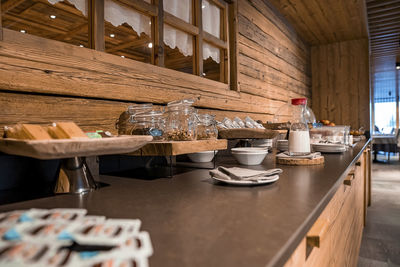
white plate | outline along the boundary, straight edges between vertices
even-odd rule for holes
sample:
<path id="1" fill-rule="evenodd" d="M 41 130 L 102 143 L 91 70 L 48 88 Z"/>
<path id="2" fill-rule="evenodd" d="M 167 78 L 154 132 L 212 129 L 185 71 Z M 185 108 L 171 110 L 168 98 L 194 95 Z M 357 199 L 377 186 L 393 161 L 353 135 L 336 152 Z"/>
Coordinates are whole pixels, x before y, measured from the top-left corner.
<path id="1" fill-rule="evenodd" d="M 269 179 L 260 180 L 256 181 L 236 180 L 228 180 L 222 179 L 212 176 L 211 177 L 215 180 L 223 182 L 228 184 L 237 185 L 247 186 L 250 185 L 259 185 L 272 183 L 278 180 L 279 179 L 279 175 L 272 175 L 274 176 L 270 176 Z"/>
<path id="2" fill-rule="evenodd" d="M 313 150 L 316 151 L 324 153 L 340 153 L 346 151 L 346 149 L 345 145 L 327 144 L 313 144 Z"/>

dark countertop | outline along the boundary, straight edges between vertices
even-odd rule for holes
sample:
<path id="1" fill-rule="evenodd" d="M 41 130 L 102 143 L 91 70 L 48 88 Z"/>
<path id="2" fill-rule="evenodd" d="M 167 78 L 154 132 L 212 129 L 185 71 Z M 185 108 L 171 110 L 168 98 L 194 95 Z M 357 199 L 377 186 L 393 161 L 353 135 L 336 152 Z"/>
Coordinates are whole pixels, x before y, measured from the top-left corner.
<path id="1" fill-rule="evenodd" d="M 85 195 L 63 195 L 0 206 L 0 212 L 17 209 L 38 208 L 86 208 L 91 215 L 104 215 L 111 218 L 138 218 L 142 220 L 142 229 L 150 233 L 155 253 L 150 258 L 150 266 L 279 266 L 283 265 L 325 207 L 350 169 L 350 165 L 355 162 L 369 141 L 363 141 L 343 154 L 325 154 L 325 164 L 314 166 L 277 166 L 284 170 L 278 181 L 271 185 L 248 187 L 236 187 L 215 182 L 208 176 L 208 170 L 196 170 L 176 175 L 172 178 L 165 178 L 150 180 L 104 176 L 100 177 L 101 181 L 111 185 Z M 259 169 L 275 167 L 273 155 L 269 155 L 262 164 L 253 168 Z M 233 158 L 223 164 L 233 163 Z"/>

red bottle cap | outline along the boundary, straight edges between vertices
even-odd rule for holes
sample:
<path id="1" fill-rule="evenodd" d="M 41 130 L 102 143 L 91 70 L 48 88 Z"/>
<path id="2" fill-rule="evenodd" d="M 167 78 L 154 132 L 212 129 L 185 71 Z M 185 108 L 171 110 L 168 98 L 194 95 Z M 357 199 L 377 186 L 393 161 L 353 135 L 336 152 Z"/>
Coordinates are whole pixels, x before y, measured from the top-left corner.
<path id="1" fill-rule="evenodd" d="M 295 99 L 291 99 L 292 106 L 293 105 L 306 105 L 307 103 L 307 98 L 293 98 Z"/>

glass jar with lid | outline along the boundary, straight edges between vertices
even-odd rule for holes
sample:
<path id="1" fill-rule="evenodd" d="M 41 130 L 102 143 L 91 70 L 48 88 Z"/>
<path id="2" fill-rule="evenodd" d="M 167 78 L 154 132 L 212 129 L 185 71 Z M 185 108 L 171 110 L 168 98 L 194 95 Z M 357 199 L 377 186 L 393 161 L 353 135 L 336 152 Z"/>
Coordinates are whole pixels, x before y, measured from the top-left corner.
<path id="1" fill-rule="evenodd" d="M 134 104 L 129 106 L 125 111 L 121 113 L 115 124 L 116 129 L 118 130 L 118 134 L 121 135 L 130 135 L 132 130 L 132 124 L 129 122 L 132 120 L 132 116 L 136 115 L 137 114 L 147 112 L 152 110 L 153 106 L 152 104 L 148 103 L 144 104 Z"/>
<path id="2" fill-rule="evenodd" d="M 165 130 L 164 135 L 167 140 L 174 141 L 189 141 L 196 140 L 197 136 L 197 122 L 196 115 L 197 117 L 197 112 L 195 108 L 191 106 L 194 101 L 190 99 L 186 99 L 184 100 L 176 101 L 168 103 L 167 108 L 165 113 L 166 117 Z"/>
<path id="3" fill-rule="evenodd" d="M 137 113 L 136 115 L 132 115 L 130 119 L 130 123 L 132 126 L 131 135 L 149 135 L 153 136 L 153 140 L 163 140 L 163 136 L 164 132 L 165 124 L 163 116 L 163 112 L 159 111 L 152 110 L 152 111 L 141 113 Z"/>
<path id="4" fill-rule="evenodd" d="M 216 125 L 215 117 L 214 115 L 206 114 L 200 114 L 196 116 L 198 120 L 197 129 L 197 138 L 198 140 L 217 139 L 218 133 L 218 131 Z"/>

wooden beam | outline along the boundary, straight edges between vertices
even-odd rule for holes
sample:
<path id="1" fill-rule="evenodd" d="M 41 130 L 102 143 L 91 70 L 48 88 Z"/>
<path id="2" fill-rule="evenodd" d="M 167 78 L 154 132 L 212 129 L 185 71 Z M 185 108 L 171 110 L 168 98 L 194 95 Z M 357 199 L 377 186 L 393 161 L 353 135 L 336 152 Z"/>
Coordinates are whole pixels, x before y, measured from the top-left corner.
<path id="1" fill-rule="evenodd" d="M 154 33 L 154 44 L 153 48 L 154 52 L 154 57 L 155 65 L 162 67 L 166 66 L 165 65 L 165 56 L 164 35 L 164 17 L 163 0 L 153 0 L 158 9 L 158 14 L 155 18 L 154 20 L 155 22 L 153 26 L 152 30 Z"/>
<path id="2" fill-rule="evenodd" d="M 238 79 L 239 74 L 238 69 L 238 60 L 239 56 L 238 47 L 237 37 L 239 33 L 238 32 L 238 24 L 237 26 L 238 20 L 237 14 L 238 8 L 238 2 L 234 1 L 233 3 L 229 4 L 228 11 L 228 20 L 229 34 L 228 38 L 229 42 L 229 70 L 230 72 L 229 77 L 230 89 L 239 92 L 240 90 Z"/>
<path id="3" fill-rule="evenodd" d="M 153 17 L 153 16 L 157 16 L 159 11 L 162 10 L 158 5 L 156 5 L 150 4 L 142 0 L 118 0 L 116 1 L 120 3 L 118 4 L 123 4 L 129 7 L 133 8 L 141 13 L 145 14 L 145 15 Z"/>
<path id="4" fill-rule="evenodd" d="M 375 8 L 377 7 L 389 5 L 394 3 L 398 3 L 398 0 L 385 0 L 387 1 L 383 1 L 374 3 L 368 3 L 368 8 Z"/>
<path id="5" fill-rule="evenodd" d="M 2 22 L 2 7 L 1 7 L 2 5 L 0 1 L 0 41 L 4 40 L 3 39 L 3 35 Z"/>
<path id="6" fill-rule="evenodd" d="M 370 27 L 370 32 L 377 32 L 393 29 L 400 29 L 400 21 L 399 19 L 398 23 L 391 24 L 384 26 L 379 25 L 379 26 L 374 27 Z"/>
<path id="7" fill-rule="evenodd" d="M 390 11 L 396 8 L 399 8 L 400 6 L 400 2 L 398 1 L 396 2 L 384 5 L 380 5 L 382 6 L 372 8 L 368 6 L 367 11 L 368 15 L 369 15 L 381 12 Z"/>
<path id="8" fill-rule="evenodd" d="M 2 15 L 3 19 L 5 19 L 13 21 L 27 25 L 38 28 L 42 30 L 58 34 L 64 34 L 67 33 L 63 30 L 53 27 L 47 25 L 22 18 L 16 15 L 15 14 L 11 15 L 8 13 Z"/>
<path id="9" fill-rule="evenodd" d="M 200 75 L 198 76 L 203 76 L 204 71 L 203 60 L 203 35 L 199 34 L 195 36 L 195 55 L 194 66 L 195 74 Z M 202 21 L 202 0 L 195 0 L 194 3 L 195 3 L 194 14 L 195 24 L 198 28 L 199 32 L 203 32 Z"/>
<path id="10" fill-rule="evenodd" d="M 79 33 L 84 30 L 88 30 L 88 23 L 84 23 L 67 32 L 63 34 L 61 34 L 55 37 L 54 39 L 59 40 L 68 40 L 72 39 L 73 36 Z"/>
<path id="11" fill-rule="evenodd" d="M 130 41 L 122 43 L 123 44 L 118 45 L 106 50 L 107 53 L 111 53 L 114 52 L 130 47 L 142 46 L 148 43 L 148 40 L 146 39 L 137 39 Z"/>
<path id="12" fill-rule="evenodd" d="M 89 8 L 89 47 L 96 50 L 100 51 L 104 51 L 105 47 L 105 41 L 104 37 L 105 33 L 104 24 L 104 0 L 88 0 Z"/>
<path id="13" fill-rule="evenodd" d="M 164 12 L 164 22 L 174 27 L 191 35 L 198 35 L 199 33 L 199 28 L 165 11 Z"/>
<path id="14" fill-rule="evenodd" d="M 228 43 L 212 35 L 207 32 L 203 31 L 202 36 L 203 34 L 203 39 L 209 43 L 220 48 L 227 49 L 228 47 Z"/>
<path id="15" fill-rule="evenodd" d="M 1 14 L 4 14 L 16 7 L 18 6 L 26 0 L 8 0 L 8 1 L 0 5 L 2 6 L 1 11 L 0 15 Z"/>
<path id="16" fill-rule="evenodd" d="M 378 18 L 394 16 L 398 15 L 400 12 L 400 7 L 398 8 L 396 8 L 389 11 L 375 13 L 375 14 L 368 15 L 368 18 L 369 20 Z"/>

